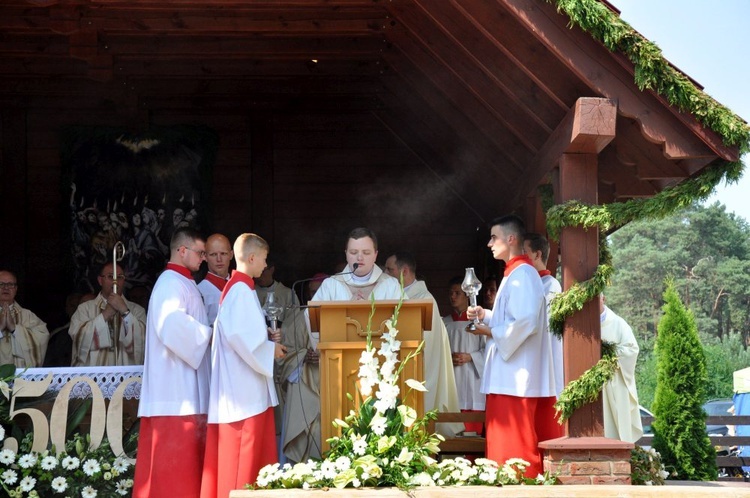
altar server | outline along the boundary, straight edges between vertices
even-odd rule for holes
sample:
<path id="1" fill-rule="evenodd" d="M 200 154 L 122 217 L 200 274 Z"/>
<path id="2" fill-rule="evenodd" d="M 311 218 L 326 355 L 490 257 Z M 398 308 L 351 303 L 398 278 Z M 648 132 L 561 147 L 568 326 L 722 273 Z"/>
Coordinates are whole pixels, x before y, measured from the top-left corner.
<path id="1" fill-rule="evenodd" d="M 212 327 L 217 315 L 221 293 L 226 285 L 229 278 L 230 265 L 234 255 L 229 239 L 221 234 L 217 233 L 208 237 L 206 244 L 206 258 L 208 269 L 207 276 L 197 285 L 203 297 L 209 323 Z"/>
<path id="2" fill-rule="evenodd" d="M 210 368 L 209 346 L 211 333 L 201 295 L 190 273 L 197 271 L 205 257 L 204 239 L 192 228 L 180 228 L 174 232 L 170 245 L 170 261 L 156 282 L 150 299 L 147 321 L 144 371 L 138 415 L 141 419 L 133 494 L 133 498 L 166 497 L 199 498 L 204 455 Z"/>
<path id="3" fill-rule="evenodd" d="M 487 458 L 500 462 L 516 457 L 522 458 L 530 463 L 525 476 L 534 477 L 543 472 L 542 455 L 538 447 L 538 442 L 558 437 L 559 427 L 555 419 L 556 383 L 552 349 L 552 337 L 547 331 L 547 314 L 543 285 L 528 256 L 523 254 L 524 226 L 518 217 L 511 215 L 494 220 L 491 225 L 491 236 L 488 245 L 494 258 L 506 262 L 504 274 L 492 311 L 479 307 L 469 307 L 468 318 L 478 317 L 484 323 L 477 326 L 476 333 L 487 336 L 485 369 L 480 390 L 486 394 L 486 418 Z"/>
<path id="4" fill-rule="evenodd" d="M 442 318 L 446 327 L 452 353 L 452 359 L 461 412 L 485 412 L 486 397 L 481 391 L 481 380 L 484 370 L 485 358 L 486 336 L 466 333 L 466 327 L 471 323 L 466 314 L 469 303 L 468 298 L 461 287 L 463 277 L 457 275 L 449 283 L 449 297 L 452 313 Z M 482 422 L 465 422 L 465 430 L 482 435 L 485 427 Z"/>
<path id="5" fill-rule="evenodd" d="M 218 316 L 215 324 L 211 349 L 211 381 L 206 452 L 200 498 L 228 497 L 230 491 L 254 483 L 261 468 L 277 461 L 274 415 L 273 407 L 278 404 L 274 380 L 274 359 L 284 357 L 285 347 L 269 339 L 269 334 L 253 280 L 261 275 L 265 267 L 269 247 L 266 241 L 258 235 L 247 233 L 239 236 L 234 244 L 237 266 L 221 296 Z"/>

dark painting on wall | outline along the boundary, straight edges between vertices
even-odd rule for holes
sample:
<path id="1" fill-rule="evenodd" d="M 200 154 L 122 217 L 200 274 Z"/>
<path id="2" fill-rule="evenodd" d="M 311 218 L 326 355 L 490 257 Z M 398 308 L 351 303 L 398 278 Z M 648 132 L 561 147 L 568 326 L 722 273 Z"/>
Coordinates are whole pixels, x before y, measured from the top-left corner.
<path id="1" fill-rule="evenodd" d="M 77 127 L 66 131 L 63 161 L 68 173 L 64 181 L 69 201 L 71 273 L 72 289 L 81 292 L 97 292 L 96 275 L 102 264 L 112 260 L 114 245 L 121 241 L 126 249 L 120 262 L 128 276 L 125 287 L 132 292 L 149 292 L 169 257 L 169 241 L 175 228 L 189 226 L 199 230 L 205 227 L 208 217 L 211 170 L 216 153 L 217 139 L 213 131 L 204 127 L 176 127 L 135 134 L 113 129 Z"/>

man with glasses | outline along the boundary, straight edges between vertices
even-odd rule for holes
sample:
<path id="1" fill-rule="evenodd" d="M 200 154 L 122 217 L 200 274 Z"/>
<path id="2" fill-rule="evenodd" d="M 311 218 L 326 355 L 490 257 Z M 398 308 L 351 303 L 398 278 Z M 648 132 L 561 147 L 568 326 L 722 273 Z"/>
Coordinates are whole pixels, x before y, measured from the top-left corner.
<path id="1" fill-rule="evenodd" d="M 220 233 L 216 233 L 208 237 L 206 244 L 206 259 L 208 267 L 208 271 L 205 278 L 197 285 L 202 295 L 210 326 L 214 324 L 218 311 L 220 296 L 226 285 L 229 278 L 230 265 L 234 255 L 229 239 Z"/>
<path id="2" fill-rule="evenodd" d="M 96 299 L 80 304 L 72 317 L 68 333 L 73 340 L 72 355 L 72 366 L 141 365 L 144 358 L 146 312 L 141 306 L 124 298 L 122 294 L 125 282 L 125 275 L 121 266 L 117 264 L 117 281 L 114 277 L 114 267 L 112 263 L 107 263 L 102 268 L 97 278 L 101 290 Z"/>
<path id="3" fill-rule="evenodd" d="M 155 284 L 149 303 L 146 331 L 146 348 L 141 395 L 138 414 L 141 420 L 133 494 L 133 498 L 162 497 L 199 497 L 205 445 L 210 373 L 210 357 L 208 353 L 212 332 L 200 292 L 192 276 L 205 258 L 205 246 L 203 237 L 190 227 L 175 230 L 170 243 L 170 260 Z"/>
<path id="4" fill-rule="evenodd" d="M 0 270 L 0 364 L 13 364 L 18 367 L 37 367 L 42 366 L 49 338 L 49 334 L 46 324 L 30 311 L 23 308 L 15 301 L 18 286 L 15 274 L 6 270 Z"/>

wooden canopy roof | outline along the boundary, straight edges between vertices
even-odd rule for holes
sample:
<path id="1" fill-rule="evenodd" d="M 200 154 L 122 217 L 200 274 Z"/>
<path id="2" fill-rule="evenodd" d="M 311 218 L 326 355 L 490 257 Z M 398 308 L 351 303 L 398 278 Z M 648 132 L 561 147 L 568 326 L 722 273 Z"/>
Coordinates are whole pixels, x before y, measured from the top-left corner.
<path id="1" fill-rule="evenodd" d="M 0 107 L 34 109 L 55 106 L 98 107 L 110 110 L 135 129 L 147 122 L 152 109 L 207 110 L 229 114 L 291 109 L 368 111 L 469 205 L 480 220 L 517 208 L 555 166 L 555 152 L 565 118 L 580 97 L 605 97 L 617 102 L 617 136 L 599 156 L 599 202 L 651 195 L 696 173 L 716 159 L 738 160 L 738 149 L 725 146 L 719 136 L 650 91 L 639 91 L 633 81 L 633 66 L 625 57 L 612 53 L 580 29 L 568 27 L 568 18 L 544 0 L 233 0 L 4 0 L 0 5 Z"/>

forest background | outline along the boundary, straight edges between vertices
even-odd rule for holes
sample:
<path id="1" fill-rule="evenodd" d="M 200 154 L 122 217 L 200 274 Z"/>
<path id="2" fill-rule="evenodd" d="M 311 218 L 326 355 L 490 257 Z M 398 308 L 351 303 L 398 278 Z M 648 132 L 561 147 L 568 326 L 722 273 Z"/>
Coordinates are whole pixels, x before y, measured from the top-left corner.
<path id="1" fill-rule="evenodd" d="M 731 397 L 733 393 L 733 372 L 750 366 L 750 232 L 750 226 L 744 218 L 728 211 L 723 204 L 717 202 L 707 206 L 697 205 L 664 219 L 634 222 L 608 236 L 615 272 L 611 285 L 605 292 L 608 306 L 632 326 L 640 347 L 636 376 L 640 404 L 651 408 L 656 387 L 656 357 L 654 350 L 658 324 L 662 314 L 664 283 L 666 278 L 672 278 L 683 302 L 694 314 L 707 359 L 709 399 Z"/>

